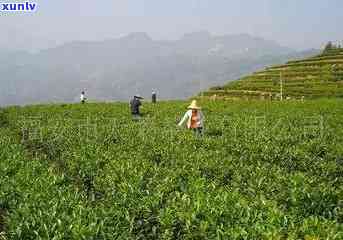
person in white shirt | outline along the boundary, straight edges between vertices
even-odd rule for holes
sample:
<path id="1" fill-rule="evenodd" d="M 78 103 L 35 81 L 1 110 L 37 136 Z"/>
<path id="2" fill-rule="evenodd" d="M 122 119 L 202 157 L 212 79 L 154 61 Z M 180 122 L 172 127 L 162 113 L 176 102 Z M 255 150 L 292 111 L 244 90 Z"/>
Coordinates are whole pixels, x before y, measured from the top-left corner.
<path id="1" fill-rule="evenodd" d="M 85 93 L 83 90 L 81 93 L 80 99 L 82 104 L 84 104 L 85 103 L 87 98 L 85 97 Z"/>
<path id="2" fill-rule="evenodd" d="M 178 124 L 178 126 L 182 126 L 187 120 L 187 127 L 188 129 L 192 129 L 195 133 L 200 134 L 202 134 L 204 126 L 204 116 L 199 106 L 197 106 L 197 101 L 195 100 L 194 99 L 189 107 L 188 105 L 188 110 L 185 114 L 181 121 Z"/>

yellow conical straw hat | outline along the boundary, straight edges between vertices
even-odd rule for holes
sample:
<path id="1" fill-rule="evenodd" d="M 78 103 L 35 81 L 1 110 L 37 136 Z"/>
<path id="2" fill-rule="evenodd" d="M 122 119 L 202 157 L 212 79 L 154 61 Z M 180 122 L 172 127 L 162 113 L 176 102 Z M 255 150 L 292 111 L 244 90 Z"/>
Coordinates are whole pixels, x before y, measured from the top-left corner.
<path id="1" fill-rule="evenodd" d="M 188 107 L 188 109 L 202 109 L 197 105 L 197 101 L 195 100 L 194 99 Z"/>

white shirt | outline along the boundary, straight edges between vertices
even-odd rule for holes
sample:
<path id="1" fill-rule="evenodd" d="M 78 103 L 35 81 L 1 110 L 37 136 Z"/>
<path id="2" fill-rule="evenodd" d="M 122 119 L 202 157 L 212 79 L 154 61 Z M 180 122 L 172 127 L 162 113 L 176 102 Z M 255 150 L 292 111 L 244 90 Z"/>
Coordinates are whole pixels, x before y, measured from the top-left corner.
<path id="1" fill-rule="evenodd" d="M 181 121 L 180 121 L 178 125 L 181 126 L 183 125 L 186 120 L 187 120 L 187 128 L 190 128 L 191 126 L 192 110 L 188 110 L 185 114 Z M 204 116 L 201 110 L 198 110 L 197 113 L 198 114 L 197 119 L 197 126 L 199 127 L 203 127 L 204 120 Z"/>
<path id="2" fill-rule="evenodd" d="M 86 99 L 84 94 L 81 94 L 80 99 L 82 101 Z"/>

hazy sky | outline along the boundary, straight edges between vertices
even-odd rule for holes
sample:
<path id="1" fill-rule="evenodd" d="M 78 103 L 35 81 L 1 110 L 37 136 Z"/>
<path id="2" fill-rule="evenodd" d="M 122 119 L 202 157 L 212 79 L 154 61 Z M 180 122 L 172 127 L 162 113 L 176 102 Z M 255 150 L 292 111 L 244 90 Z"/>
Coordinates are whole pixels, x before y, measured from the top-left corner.
<path id="1" fill-rule="evenodd" d="M 176 39 L 181 37 L 184 33 L 202 30 L 206 30 L 217 35 L 246 33 L 276 41 L 283 45 L 299 49 L 304 49 L 314 47 L 319 47 L 329 40 L 343 40 L 343 29 L 341 25 L 343 21 L 343 0 L 337 0 L 35 0 L 25 0 L 38 3 L 38 10 L 34 13 L 19 14 L 15 13 L 0 13 L 0 47 L 33 49 L 38 47 L 42 48 L 51 47 L 64 42 L 76 40 L 99 40 L 115 38 L 133 32 L 146 32 L 154 39 Z"/>

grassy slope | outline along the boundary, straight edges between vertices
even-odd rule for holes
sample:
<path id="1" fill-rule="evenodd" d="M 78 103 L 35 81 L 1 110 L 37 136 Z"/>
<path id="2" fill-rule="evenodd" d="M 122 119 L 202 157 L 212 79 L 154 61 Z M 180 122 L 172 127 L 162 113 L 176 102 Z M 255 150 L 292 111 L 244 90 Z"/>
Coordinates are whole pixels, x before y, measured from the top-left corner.
<path id="1" fill-rule="evenodd" d="M 246 97 L 259 98 L 263 95 L 269 96 L 270 93 L 275 98 L 280 91 L 280 72 L 284 83 L 284 96 L 297 97 L 305 96 L 306 98 L 331 97 L 343 97 L 343 49 L 336 49 L 308 59 L 295 61 L 291 61 L 286 64 L 267 68 L 265 70 L 254 73 L 237 81 L 231 82 L 222 87 L 215 87 L 204 93 L 205 96 L 211 96 L 215 95 L 228 98 L 241 97 Z"/>
<path id="2" fill-rule="evenodd" d="M 166 102 L 155 105 L 146 104 L 144 108 L 145 120 L 138 123 L 131 122 L 126 104 L 49 105 L 8 108 L 0 114 L 1 129 L 0 147 L 0 209 L 5 210 L 5 231 L 7 239 L 134 239 L 213 239 L 218 238 L 243 239 L 338 239 L 342 239 L 343 223 L 342 195 L 343 191 L 342 100 L 318 100 L 303 103 L 289 102 L 202 102 L 206 119 L 206 135 L 202 138 L 197 138 L 190 132 L 178 129 L 174 126 L 188 104 L 184 102 Z"/>

